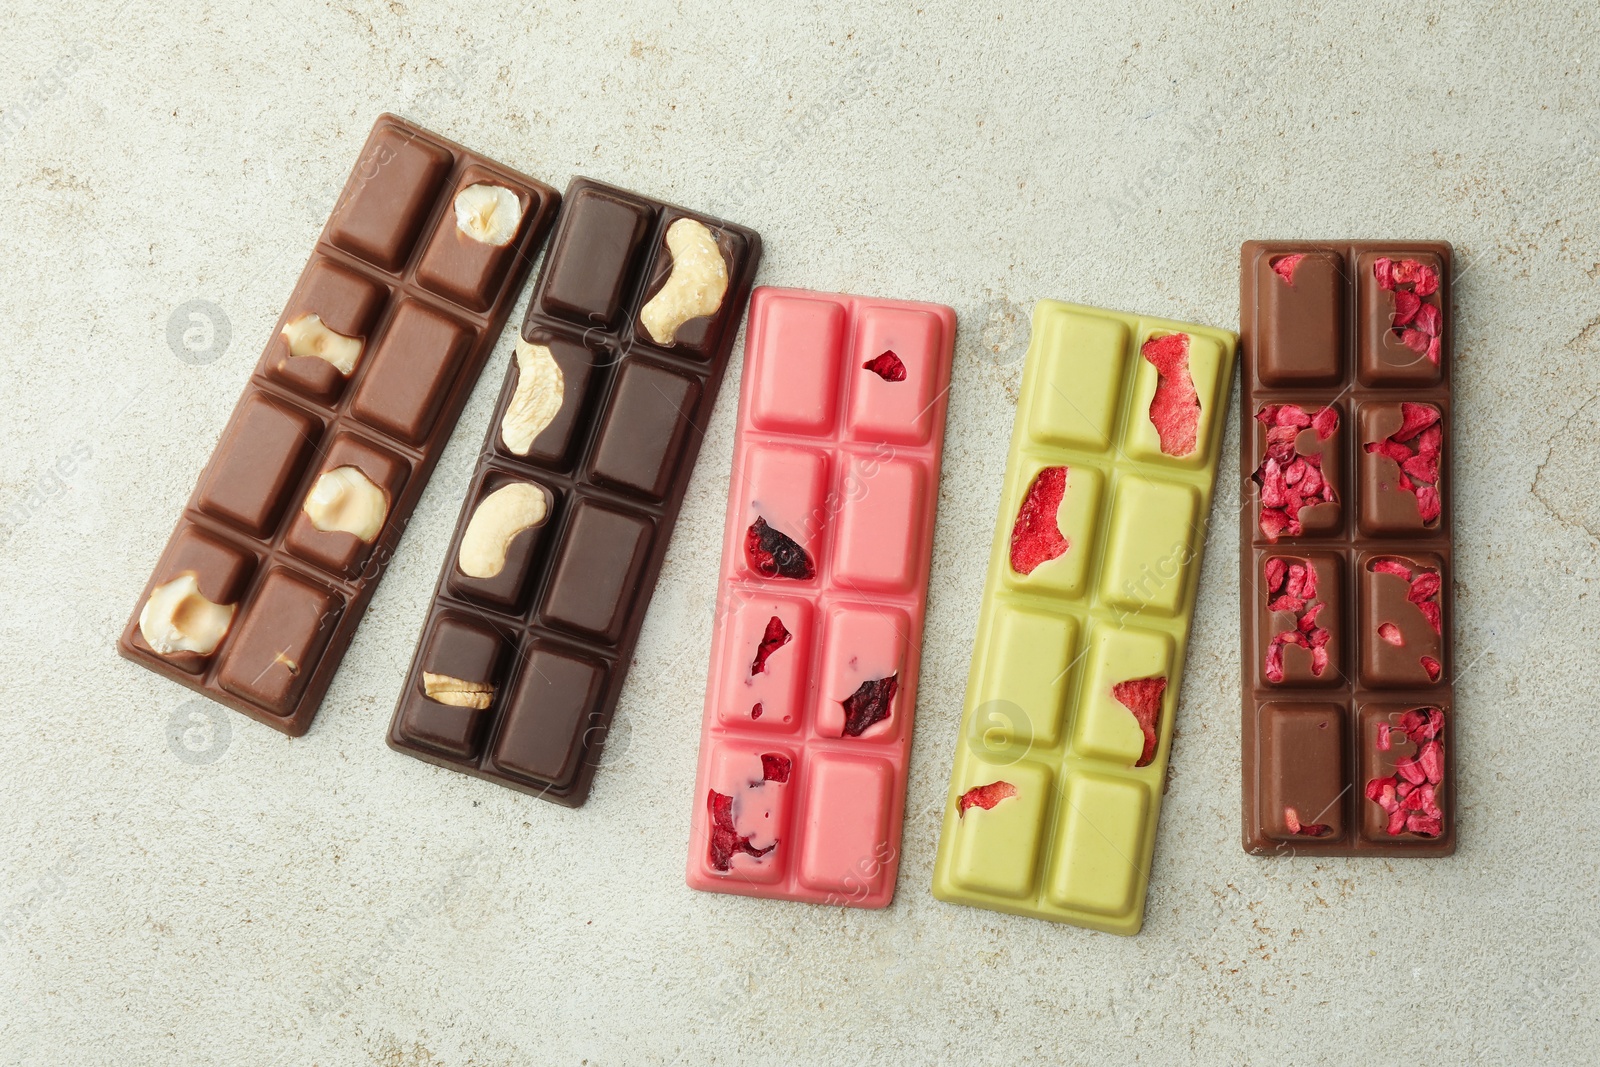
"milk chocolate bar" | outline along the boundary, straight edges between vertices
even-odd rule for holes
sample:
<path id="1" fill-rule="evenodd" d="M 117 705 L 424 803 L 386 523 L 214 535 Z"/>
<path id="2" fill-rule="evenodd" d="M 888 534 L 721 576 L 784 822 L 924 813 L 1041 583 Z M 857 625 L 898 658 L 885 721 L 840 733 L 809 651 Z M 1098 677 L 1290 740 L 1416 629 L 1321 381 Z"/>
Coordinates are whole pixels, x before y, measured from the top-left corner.
<path id="1" fill-rule="evenodd" d="M 1442 856 L 1455 849 L 1451 467 L 1452 249 L 1443 242 L 1251 242 L 1242 249 L 1241 310 L 1244 373 L 1241 464 L 1242 834 L 1246 851 L 1265 856 L 1309 855 Z"/>
<path id="2" fill-rule="evenodd" d="M 572 807 L 584 802 L 733 344 L 761 252 L 756 232 L 580 177 L 570 185 L 434 597 L 387 739 L 395 750 Z"/>
<path id="3" fill-rule="evenodd" d="M 122 655 L 294 737 L 305 733 L 542 244 L 560 199 L 555 190 L 390 114 L 379 117 L 230 420 L 118 643 Z"/>

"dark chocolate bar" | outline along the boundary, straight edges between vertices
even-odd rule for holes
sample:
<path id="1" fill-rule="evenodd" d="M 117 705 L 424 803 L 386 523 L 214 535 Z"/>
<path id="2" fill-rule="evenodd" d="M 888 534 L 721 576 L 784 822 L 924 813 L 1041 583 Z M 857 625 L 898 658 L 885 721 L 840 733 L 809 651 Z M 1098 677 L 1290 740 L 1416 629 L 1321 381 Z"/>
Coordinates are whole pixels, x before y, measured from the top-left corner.
<path id="1" fill-rule="evenodd" d="M 761 251 L 757 233 L 579 177 L 570 186 L 476 470 L 388 736 L 391 748 L 572 807 L 584 802 L 743 313 Z"/>
<path id="2" fill-rule="evenodd" d="M 1451 551 L 1451 246 L 1445 242 L 1247 242 L 1242 251 L 1243 412 L 1241 546 L 1243 845 L 1253 855 L 1443 856 L 1455 849 L 1454 728 Z"/>
<path id="3" fill-rule="evenodd" d="M 554 189 L 391 115 L 379 117 L 252 376 L 119 642 L 120 654 L 294 737 L 306 732 L 544 240 L 560 199 Z"/>

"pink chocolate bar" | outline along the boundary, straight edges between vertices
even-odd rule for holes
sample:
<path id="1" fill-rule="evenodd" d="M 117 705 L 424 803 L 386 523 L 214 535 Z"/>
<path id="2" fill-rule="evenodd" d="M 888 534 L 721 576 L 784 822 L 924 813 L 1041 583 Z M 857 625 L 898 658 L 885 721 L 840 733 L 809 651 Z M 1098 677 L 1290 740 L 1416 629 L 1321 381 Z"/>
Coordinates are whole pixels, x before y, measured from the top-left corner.
<path id="1" fill-rule="evenodd" d="M 947 306 L 762 287 L 753 293 L 695 799 L 687 880 L 694 889 L 867 908 L 887 906 L 895 887 L 956 316 Z"/>

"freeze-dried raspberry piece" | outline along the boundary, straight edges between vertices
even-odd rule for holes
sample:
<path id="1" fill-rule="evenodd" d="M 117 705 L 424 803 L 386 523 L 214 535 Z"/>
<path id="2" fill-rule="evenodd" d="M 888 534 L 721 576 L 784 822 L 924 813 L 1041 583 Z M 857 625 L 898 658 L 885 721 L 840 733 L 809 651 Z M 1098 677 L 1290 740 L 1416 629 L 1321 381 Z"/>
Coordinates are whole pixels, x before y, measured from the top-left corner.
<path id="1" fill-rule="evenodd" d="M 983 810 L 991 810 L 1004 799 L 1008 799 L 1017 795 L 1016 787 L 1008 782 L 1001 780 L 986 785 L 974 787 L 962 794 L 958 800 L 958 817 L 964 818 L 965 813 L 972 807 L 977 807 Z"/>
<path id="2" fill-rule="evenodd" d="M 900 382 L 906 379 L 907 373 L 904 363 L 892 350 L 887 350 L 863 364 L 863 369 L 871 371 L 879 376 L 884 380 L 890 382 Z"/>
<path id="3" fill-rule="evenodd" d="M 1066 466 L 1044 468 L 1036 475 L 1020 508 L 1011 534 L 1011 566 L 1018 574 L 1027 575 L 1039 566 L 1064 554 L 1070 546 L 1068 540 L 1060 531 L 1057 514 L 1065 494 L 1068 472 Z"/>
<path id="4" fill-rule="evenodd" d="M 1374 561 L 1371 565 L 1371 569 L 1377 573 L 1385 573 L 1394 575 L 1409 583 L 1411 579 L 1411 570 L 1398 560 L 1385 558 Z"/>
<path id="5" fill-rule="evenodd" d="M 1439 421 L 1441 414 L 1437 408 L 1431 405 L 1406 402 L 1401 402 L 1402 426 L 1392 434 L 1390 440 L 1401 442 L 1409 441 L 1416 434 Z"/>
<path id="6" fill-rule="evenodd" d="M 1291 834 L 1315 837 L 1324 836 L 1332 830 L 1328 824 L 1302 824 L 1295 807 L 1286 806 L 1284 810 L 1285 824 Z"/>
<path id="7" fill-rule="evenodd" d="M 773 615 L 766 626 L 763 636 L 760 641 L 750 671 L 751 677 L 765 671 L 768 658 L 776 651 L 788 643 L 793 637 L 777 615 Z"/>
<path id="8" fill-rule="evenodd" d="M 1443 714 L 1437 707 L 1423 707 L 1409 710 L 1402 714 L 1398 728 L 1414 743 L 1420 744 L 1437 737 L 1442 730 Z"/>
<path id="9" fill-rule="evenodd" d="M 1299 263 L 1306 258 L 1306 254 L 1300 253 L 1295 253 L 1279 257 L 1271 261 L 1271 269 L 1282 278 L 1285 283 L 1293 285 L 1293 276 Z"/>
<path id="10" fill-rule="evenodd" d="M 1412 580 L 1408 591 L 1407 598 L 1412 604 L 1418 604 L 1435 596 L 1441 591 L 1441 580 L 1438 573 L 1431 571 L 1422 571 Z"/>
<path id="11" fill-rule="evenodd" d="M 890 717 L 891 705 L 898 688 L 898 675 L 894 674 L 884 678 L 864 681 L 852 695 L 841 702 L 845 712 L 844 735 L 858 738 L 867 728 Z"/>
<path id="12" fill-rule="evenodd" d="M 1287 562 L 1282 557 L 1271 557 L 1265 562 L 1265 576 L 1268 589 L 1274 591 L 1281 587 L 1286 577 L 1287 569 Z"/>
<path id="13" fill-rule="evenodd" d="M 759 516 L 747 531 L 745 546 L 747 557 L 753 569 L 763 576 L 805 580 L 815 577 L 815 569 L 811 557 L 800 545 L 786 535 L 771 527 L 763 518 Z"/>
<path id="14" fill-rule="evenodd" d="M 1395 293 L 1396 309 L 1393 322 L 1396 327 L 1408 325 L 1416 318 L 1418 312 L 1422 305 L 1421 300 L 1412 290 L 1400 290 Z"/>
<path id="15" fill-rule="evenodd" d="M 740 836 L 734 826 L 732 797 L 710 789 L 708 799 L 708 805 L 712 821 L 709 849 L 709 859 L 714 870 L 721 872 L 731 871 L 734 854 L 742 853 L 759 859 L 772 851 L 776 846 L 776 842 L 763 849 L 756 849 L 751 845 L 749 836 Z"/>
<path id="16" fill-rule="evenodd" d="M 790 757 L 780 754 L 768 753 L 761 756 L 763 768 L 763 780 L 785 785 L 790 779 L 792 767 L 792 761 Z"/>
<path id="17" fill-rule="evenodd" d="M 1113 685 L 1112 696 L 1132 712 L 1145 737 L 1141 755 L 1134 765 L 1138 767 L 1146 766 L 1153 760 L 1158 742 L 1157 728 L 1161 707 L 1161 702 L 1167 683 L 1166 677 L 1150 677 L 1124 681 Z"/>
<path id="18" fill-rule="evenodd" d="M 1324 406 L 1312 418 L 1312 426 L 1315 430 L 1319 440 L 1328 440 L 1337 429 L 1339 418 L 1339 410 L 1331 406 Z"/>
<path id="19" fill-rule="evenodd" d="M 1430 523 L 1438 520 L 1442 512 L 1441 500 L 1438 490 L 1435 486 L 1417 486 L 1415 490 L 1418 504 L 1419 514 L 1424 523 Z"/>
<path id="20" fill-rule="evenodd" d="M 1420 661 L 1430 681 L 1437 681 L 1442 672 L 1442 665 L 1438 660 L 1428 656 L 1421 656 Z"/>
<path id="21" fill-rule="evenodd" d="M 1377 631 L 1379 636 L 1388 643 L 1395 646 L 1404 646 L 1403 637 L 1398 627 L 1391 621 L 1380 624 Z"/>
<path id="22" fill-rule="evenodd" d="M 1386 291 L 1394 290 L 1395 285 L 1393 275 L 1393 261 L 1386 257 L 1382 257 L 1374 260 L 1374 274 L 1380 289 Z"/>
<path id="23" fill-rule="evenodd" d="M 752 719 L 759 719 L 763 712 L 763 704 L 760 702 L 756 702 L 752 708 L 751 715 Z"/>
<path id="24" fill-rule="evenodd" d="M 1156 387 L 1149 411 L 1150 420 L 1157 430 L 1162 453 L 1174 456 L 1192 455 L 1197 446 L 1197 432 L 1201 406 L 1188 365 L 1190 337 L 1186 334 L 1175 333 L 1160 337 L 1151 337 L 1141 348 L 1141 355 L 1156 368 L 1158 377 Z"/>

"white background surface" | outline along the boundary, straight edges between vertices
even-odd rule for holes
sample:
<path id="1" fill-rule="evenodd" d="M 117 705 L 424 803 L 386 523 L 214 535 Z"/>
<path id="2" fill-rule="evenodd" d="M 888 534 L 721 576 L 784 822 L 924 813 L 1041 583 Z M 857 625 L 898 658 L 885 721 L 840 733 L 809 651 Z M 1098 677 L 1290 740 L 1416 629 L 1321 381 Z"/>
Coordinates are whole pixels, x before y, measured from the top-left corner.
<path id="1" fill-rule="evenodd" d="M 0 246 L 4 251 L 0 514 L 0 1063 L 380 1064 L 1017 1063 L 1596 1062 L 1597 1006 L 1596 575 L 1600 348 L 1600 50 L 1592 3 L 1283 3 L 635 5 L 254 0 L 86 5 L 7 0 L 0 22 Z M 389 752 L 383 735 L 510 349 L 508 327 L 308 737 L 290 741 L 118 659 L 113 644 L 376 116 L 388 108 L 556 185 L 586 174 L 755 226 L 768 248 L 758 282 L 949 302 L 960 321 L 899 893 L 890 910 L 864 913 L 692 893 L 682 876 L 740 357 L 723 392 L 618 713 L 617 738 L 586 808 L 571 812 Z M 1458 248 L 1455 463 L 1459 853 L 1437 862 L 1253 860 L 1238 847 L 1237 415 L 1230 422 L 1143 934 L 1130 940 L 934 902 L 928 884 L 1032 302 L 1045 295 L 1236 328 L 1239 242 L 1279 236 L 1449 238 Z M 214 306 L 213 361 L 192 366 L 168 347 L 168 318 L 191 299 Z"/>

